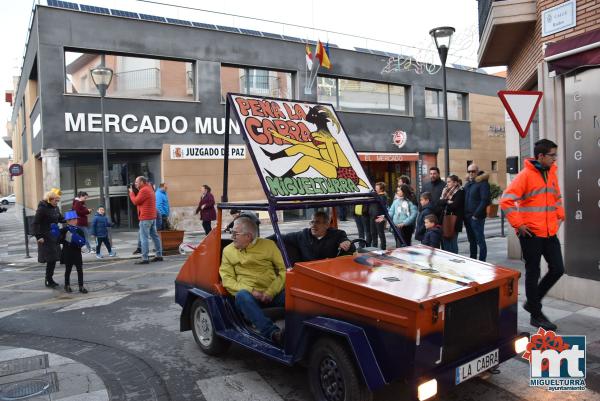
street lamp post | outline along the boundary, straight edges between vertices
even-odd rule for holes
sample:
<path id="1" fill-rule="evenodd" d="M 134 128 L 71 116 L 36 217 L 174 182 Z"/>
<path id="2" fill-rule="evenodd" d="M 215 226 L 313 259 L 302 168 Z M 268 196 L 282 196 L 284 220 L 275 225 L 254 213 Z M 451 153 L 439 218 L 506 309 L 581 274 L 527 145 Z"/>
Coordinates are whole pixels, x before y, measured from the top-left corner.
<path id="1" fill-rule="evenodd" d="M 446 178 L 450 174 L 449 161 L 449 145 L 448 122 L 447 99 L 446 74 L 446 62 L 452 36 L 455 31 L 454 27 L 440 27 L 432 29 L 429 33 L 432 37 L 438 52 L 442 65 L 443 87 L 443 99 L 444 121 L 444 141 L 445 163 L 445 174 Z"/>
<path id="2" fill-rule="evenodd" d="M 106 142 L 106 138 L 105 121 L 103 101 L 107 90 L 110 85 L 113 75 L 113 70 L 104 66 L 100 66 L 90 70 L 90 73 L 93 81 L 100 94 L 101 115 L 102 121 L 102 146 L 103 170 L 104 204 L 107 216 L 110 216 L 109 182 L 108 166 Z"/>

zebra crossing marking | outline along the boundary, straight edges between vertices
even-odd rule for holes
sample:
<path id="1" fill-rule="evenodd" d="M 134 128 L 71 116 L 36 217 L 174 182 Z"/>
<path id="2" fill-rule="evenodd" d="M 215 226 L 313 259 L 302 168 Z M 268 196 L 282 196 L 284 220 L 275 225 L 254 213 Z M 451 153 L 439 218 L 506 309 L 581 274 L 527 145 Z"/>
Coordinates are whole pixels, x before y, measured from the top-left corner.
<path id="1" fill-rule="evenodd" d="M 108 305 L 118 301 L 123 298 L 127 297 L 130 294 L 120 294 L 111 296 L 94 298 L 81 300 L 58 310 L 55 313 L 81 309 L 90 308 Z"/>

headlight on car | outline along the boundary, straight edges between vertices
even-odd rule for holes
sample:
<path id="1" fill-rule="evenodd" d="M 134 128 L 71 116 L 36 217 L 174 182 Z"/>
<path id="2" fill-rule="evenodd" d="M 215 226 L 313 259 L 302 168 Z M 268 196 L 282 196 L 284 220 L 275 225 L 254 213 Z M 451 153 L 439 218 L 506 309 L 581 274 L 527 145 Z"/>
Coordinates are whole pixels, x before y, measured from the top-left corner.
<path id="1" fill-rule="evenodd" d="M 526 351 L 528 343 L 529 343 L 529 338 L 527 337 L 522 337 L 515 340 L 514 345 L 515 352 L 518 354 L 523 353 Z"/>
<path id="2" fill-rule="evenodd" d="M 423 401 L 428 399 L 436 395 L 437 393 L 437 381 L 436 379 L 432 379 L 418 386 L 418 397 L 419 401 Z"/>

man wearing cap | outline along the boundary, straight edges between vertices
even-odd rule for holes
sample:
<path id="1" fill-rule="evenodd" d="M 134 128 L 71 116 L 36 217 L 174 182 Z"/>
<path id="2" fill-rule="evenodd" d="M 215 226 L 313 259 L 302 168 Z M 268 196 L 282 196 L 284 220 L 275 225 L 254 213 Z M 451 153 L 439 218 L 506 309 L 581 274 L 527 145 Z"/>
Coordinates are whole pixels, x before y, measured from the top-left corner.
<path id="1" fill-rule="evenodd" d="M 129 196 L 131 201 L 137 208 L 139 224 L 139 235 L 141 243 L 142 253 L 142 260 L 134 263 L 139 264 L 149 264 L 149 250 L 148 235 L 152 238 L 156 251 L 156 255 L 151 262 L 163 261 L 161 243 L 156 230 L 156 217 L 157 215 L 155 195 L 146 178 L 142 176 L 136 178 L 134 185 L 138 190 L 137 195 L 130 186 L 129 191 Z"/>

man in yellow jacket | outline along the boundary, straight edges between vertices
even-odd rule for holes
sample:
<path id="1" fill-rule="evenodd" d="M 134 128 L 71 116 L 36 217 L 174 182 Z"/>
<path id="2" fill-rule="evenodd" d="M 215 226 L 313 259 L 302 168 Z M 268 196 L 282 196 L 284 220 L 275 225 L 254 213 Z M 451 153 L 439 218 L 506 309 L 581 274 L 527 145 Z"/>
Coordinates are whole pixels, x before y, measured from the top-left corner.
<path id="1" fill-rule="evenodd" d="M 282 332 L 260 309 L 264 306 L 284 306 L 285 300 L 285 293 L 284 289 L 286 268 L 281 254 L 275 243 L 269 239 L 257 238 L 258 227 L 250 217 L 242 216 L 236 219 L 232 231 L 232 238 L 233 242 L 224 248 L 220 270 L 220 274 L 223 285 L 231 295 L 235 296 L 235 305 L 247 320 L 251 321 L 264 337 L 270 339 L 279 346 L 282 341 Z"/>
<path id="2" fill-rule="evenodd" d="M 543 139 L 536 142 L 534 148 L 535 159 L 526 159 L 524 168 L 510 184 L 501 198 L 500 205 L 511 225 L 516 229 L 520 242 L 525 263 L 525 284 L 527 300 L 523 308 L 531 314 L 530 324 L 548 330 L 556 330 L 557 326 L 542 313 L 542 299 L 564 272 L 564 267 L 560 244 L 557 235 L 560 225 L 565 217 L 556 171 L 557 145 L 549 140 Z M 543 255 L 548 264 L 548 273 L 540 280 L 540 260 Z"/>

